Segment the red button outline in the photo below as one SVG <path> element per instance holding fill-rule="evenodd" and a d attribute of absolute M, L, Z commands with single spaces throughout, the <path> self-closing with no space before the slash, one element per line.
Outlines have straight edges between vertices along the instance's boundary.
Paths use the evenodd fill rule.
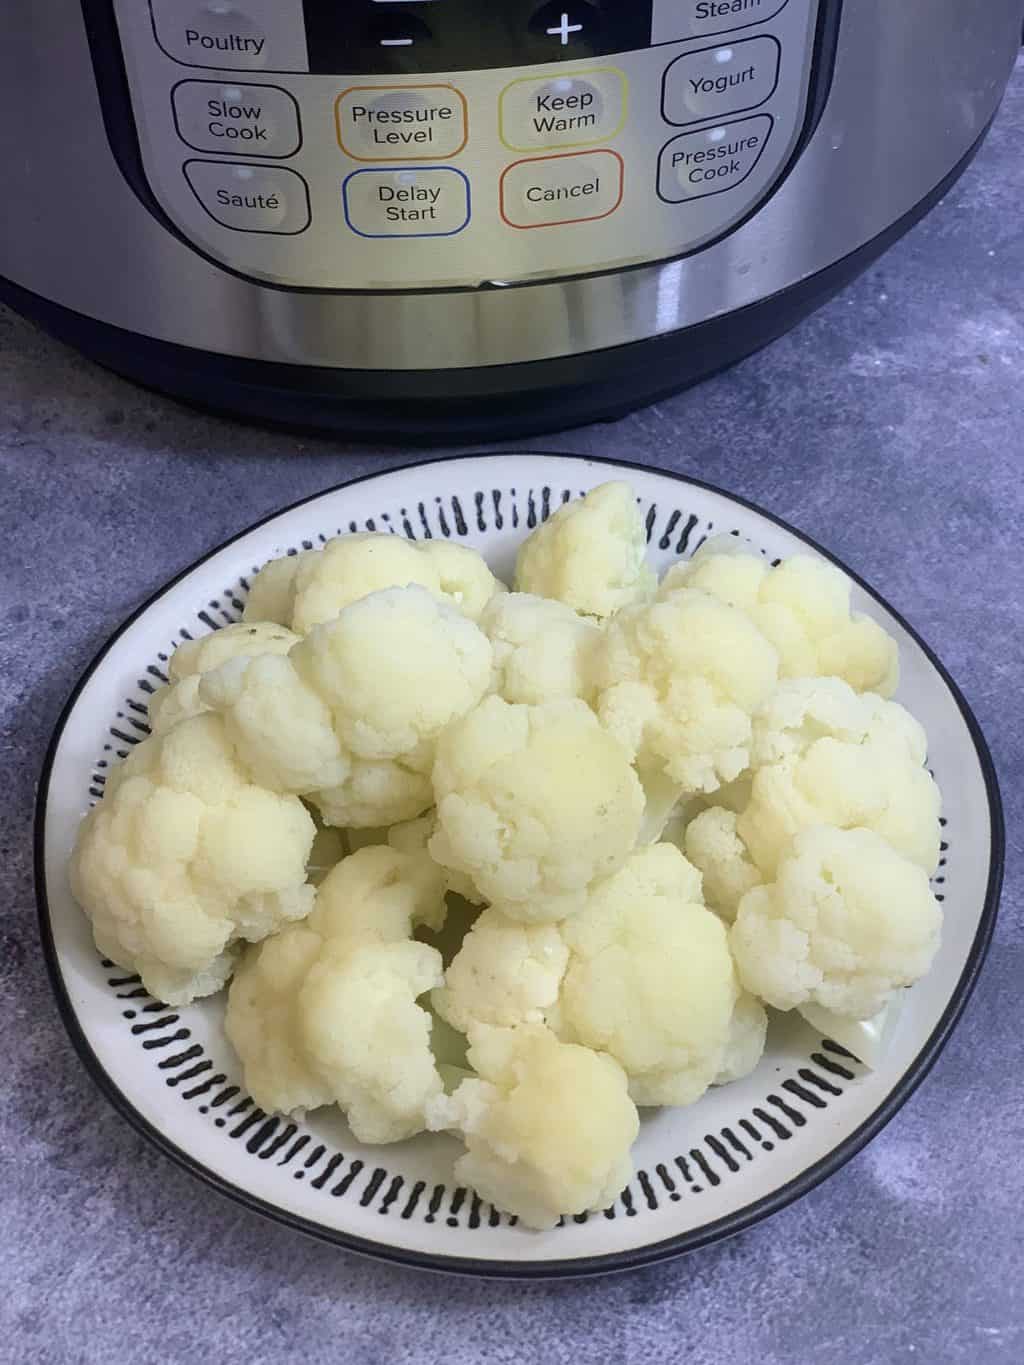
<path fill-rule="evenodd" d="M 527 230 L 597 221 L 612 215 L 621 205 L 624 195 L 625 162 L 620 154 L 609 148 L 590 148 L 584 150 L 540 157 L 532 157 L 522 158 L 508 165 L 502 173 L 499 183 L 499 209 L 500 215 L 505 224 L 518 230 Z M 565 160 L 574 157 L 593 157 L 598 154 L 606 154 L 612 156 L 619 163 L 620 181 L 618 198 L 612 207 L 599 214 L 578 218 L 523 224 L 512 221 L 505 213 L 505 183 L 507 175 L 519 165 Z"/>

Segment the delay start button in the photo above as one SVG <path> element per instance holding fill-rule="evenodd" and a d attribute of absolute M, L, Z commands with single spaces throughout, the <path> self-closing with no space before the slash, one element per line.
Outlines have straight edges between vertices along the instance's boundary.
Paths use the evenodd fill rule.
<path fill-rule="evenodd" d="M 301 139 L 298 105 L 290 93 L 277 86 L 194 80 L 178 82 L 172 92 L 172 107 L 178 134 L 186 144 L 200 151 L 229 152 L 272 158 L 289 157 L 299 150 Z"/>
<path fill-rule="evenodd" d="M 623 200 L 624 164 L 622 157 L 610 150 L 602 149 L 549 157 L 525 159 L 512 164 L 503 173 L 500 184 L 500 209 L 503 220 L 511 227 L 525 229 L 585 222 L 604 218 L 614 213 Z"/>
<path fill-rule="evenodd" d="M 347 225 L 358 235 L 371 238 L 452 236 L 462 231 L 470 221 L 470 190 L 468 178 L 454 167 L 413 167 L 357 170 L 345 178 L 342 187 L 343 208 Z"/>
<path fill-rule="evenodd" d="M 401 86 L 355 86 L 343 91 L 334 103 L 338 142 L 344 152 L 355 160 L 374 161 L 438 160 L 456 156 L 465 147 L 468 136 L 467 101 L 460 91 L 444 83 Z"/>
<path fill-rule="evenodd" d="M 746 180 L 760 160 L 772 131 L 774 121 L 768 114 L 762 114 L 715 127 L 677 136 L 662 149 L 659 159 L 657 193 L 667 203 L 683 203 L 733 189 Z"/>
<path fill-rule="evenodd" d="M 627 83 L 622 71 L 609 67 L 576 72 L 568 71 L 549 76 L 521 78 L 507 85 L 500 95 L 499 120 L 501 140 L 512 150 L 526 151 L 560 147 L 583 146 L 611 141 L 621 131 L 626 119 Z"/>

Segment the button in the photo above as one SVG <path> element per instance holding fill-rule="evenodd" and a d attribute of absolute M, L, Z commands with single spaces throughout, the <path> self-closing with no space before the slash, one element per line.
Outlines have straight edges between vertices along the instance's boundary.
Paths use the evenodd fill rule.
<path fill-rule="evenodd" d="M 193 160 L 184 164 L 184 174 L 197 199 L 210 216 L 222 225 L 235 230 L 290 235 L 302 233 L 310 224 L 309 194 L 305 181 L 297 173 L 282 167 Z"/>
<path fill-rule="evenodd" d="M 764 35 L 683 54 L 671 63 L 665 72 L 662 97 L 663 116 L 668 123 L 683 124 L 722 117 L 758 107 L 770 98 L 777 87 L 782 48 L 775 37 Z"/>
<path fill-rule="evenodd" d="M 686 202 L 733 189 L 747 178 L 760 160 L 773 126 L 773 119 L 768 115 L 756 115 L 733 123 L 674 137 L 663 149 L 659 157 L 658 196 L 668 203 Z"/>
<path fill-rule="evenodd" d="M 386 13 L 375 17 L 368 28 L 368 40 L 371 45 L 387 50 L 408 48 L 420 49 L 432 41 L 432 34 L 427 24 L 413 14 L 402 13 Z"/>
<path fill-rule="evenodd" d="M 460 91 L 446 84 L 427 84 L 415 86 L 353 86 L 341 93 L 335 103 L 337 137 L 342 150 L 353 159 L 374 161 L 447 159 L 456 155 L 465 147 L 468 135 L 467 101 Z"/>
<path fill-rule="evenodd" d="M 446 167 L 403 167 L 384 170 L 358 170 L 348 176 L 342 185 L 343 208 L 348 226 L 359 235 L 373 238 L 451 236 L 462 231 L 470 221 L 470 187 L 468 178 L 458 169 Z"/>
<path fill-rule="evenodd" d="M 651 43 L 659 44 L 688 38 L 710 36 L 766 22 L 778 15 L 790 0 L 654 0 Z"/>
<path fill-rule="evenodd" d="M 182 4 L 180 0 L 149 0 L 156 41 L 168 56 L 186 65 L 238 70 L 308 70 L 302 0 L 207 0 L 200 4 Z"/>
<path fill-rule="evenodd" d="M 527 159 L 512 164 L 503 173 L 500 186 L 501 214 L 508 226 L 525 229 L 582 222 L 608 217 L 619 207 L 623 196 L 624 163 L 617 153 L 607 150 L 571 153 L 561 156 Z"/>
<path fill-rule="evenodd" d="M 502 91 L 499 108 L 500 134 L 505 145 L 511 149 L 525 151 L 548 148 L 580 146 L 611 141 L 621 131 L 626 119 L 627 83 L 624 73 L 614 68 L 595 68 L 584 72 L 560 72 L 554 77 L 524 78 L 512 82 Z"/>
<path fill-rule="evenodd" d="M 596 41 L 600 22 L 598 13 L 593 5 L 570 0 L 554 0 L 536 11 L 529 24 L 529 30 L 534 34 L 549 38 L 553 47 L 563 49 L 571 47 L 588 48 Z"/>
<path fill-rule="evenodd" d="M 185 143 L 200 151 L 225 151 L 265 157 L 289 157 L 299 150 L 301 138 L 298 104 L 288 92 L 277 86 L 188 80 L 177 83 L 172 92 L 172 105 L 177 132 Z"/>

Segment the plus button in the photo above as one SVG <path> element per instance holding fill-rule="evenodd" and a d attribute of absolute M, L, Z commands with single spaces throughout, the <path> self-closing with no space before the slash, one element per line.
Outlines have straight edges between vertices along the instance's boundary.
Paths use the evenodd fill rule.
<path fill-rule="evenodd" d="M 568 13 L 563 11 L 560 16 L 560 22 L 555 26 L 545 29 L 549 36 L 559 36 L 562 46 L 567 45 L 572 34 L 582 32 L 583 27 L 582 23 L 570 24 Z"/>

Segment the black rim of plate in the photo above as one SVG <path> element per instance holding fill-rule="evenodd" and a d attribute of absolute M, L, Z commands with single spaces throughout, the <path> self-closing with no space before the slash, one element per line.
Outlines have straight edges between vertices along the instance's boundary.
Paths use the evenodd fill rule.
<path fill-rule="evenodd" d="M 883 596 L 815 540 L 749 500 L 687 475 L 636 462 L 542 450 L 472 453 L 415 462 L 347 480 L 273 512 L 207 552 L 161 587 L 122 623 L 88 665 L 61 712 L 45 757 L 38 788 L 34 825 L 34 869 L 40 933 L 45 960 L 62 1021 L 89 1074 L 112 1105 L 147 1140 L 189 1173 L 247 1208 L 322 1241 L 387 1262 L 424 1269 L 496 1279 L 580 1278 L 649 1266 L 724 1239 L 752 1227 L 809 1192 L 857 1154 L 894 1116 L 927 1076 L 949 1038 L 975 986 L 992 939 L 1003 878 L 1005 833 L 1001 798 L 994 764 L 979 724 L 960 689 L 931 648 Z M 329 1227 L 283 1209 L 218 1176 L 148 1122 L 106 1072 L 89 1043 L 70 998 L 54 942 L 46 887 L 45 832 L 51 770 L 63 733 L 80 694 L 117 640 L 169 590 L 215 555 L 281 515 L 358 484 L 413 470 L 438 469 L 457 461 L 515 458 L 519 456 L 572 460 L 580 464 L 654 474 L 722 497 L 778 526 L 842 569 L 908 633 L 940 676 L 963 717 L 973 743 L 985 785 L 989 810 L 991 853 L 983 908 L 976 934 L 959 980 L 938 1024 L 902 1077 L 872 1114 L 827 1155 L 774 1192 L 725 1217 L 688 1232 L 629 1250 L 568 1259 L 505 1261 L 421 1252 L 376 1242 Z"/>

